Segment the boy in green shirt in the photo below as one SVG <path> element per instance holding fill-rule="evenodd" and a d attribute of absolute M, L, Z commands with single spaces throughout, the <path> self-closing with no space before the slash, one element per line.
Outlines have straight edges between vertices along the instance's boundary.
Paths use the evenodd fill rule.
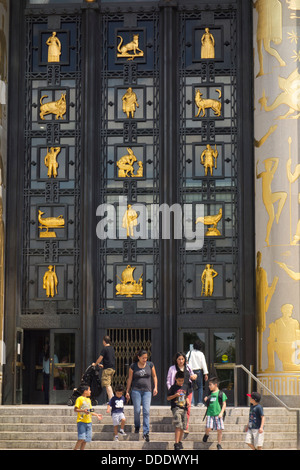
<path fill-rule="evenodd" d="M 224 420 L 223 418 L 226 407 L 226 403 L 227 397 L 225 393 L 220 391 L 218 387 L 218 381 L 216 377 L 212 377 L 214 378 L 209 379 L 209 388 L 211 392 L 210 396 L 203 398 L 207 406 L 207 414 L 205 434 L 203 438 L 203 442 L 207 442 L 209 435 L 210 430 L 213 429 L 217 430 L 218 436 L 217 435 L 218 440 L 217 449 L 220 450 L 222 449 L 221 443 L 222 439 L 222 432 L 224 428 Z"/>

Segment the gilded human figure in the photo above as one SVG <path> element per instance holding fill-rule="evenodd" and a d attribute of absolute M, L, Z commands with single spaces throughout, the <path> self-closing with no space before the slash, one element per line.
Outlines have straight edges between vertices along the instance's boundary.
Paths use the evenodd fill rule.
<path fill-rule="evenodd" d="M 57 36 L 56 37 L 56 32 L 52 32 L 52 36 L 51 36 L 47 39 L 46 43 L 48 46 L 48 62 L 60 62 L 61 48 L 61 43 Z"/>
<path fill-rule="evenodd" d="M 43 279 L 43 288 L 44 290 L 45 288 L 47 297 L 54 297 L 57 293 L 57 289 L 58 281 L 57 276 L 55 272 L 55 266 L 49 265 L 48 267 L 48 271 L 44 274 Z"/>
<path fill-rule="evenodd" d="M 137 221 L 138 215 L 136 211 L 132 208 L 132 205 L 128 204 L 128 206 L 127 210 L 126 210 L 122 220 L 122 227 L 126 229 L 127 233 L 127 237 L 132 236 L 130 237 L 134 237 L 134 227 L 137 226 Z"/>
<path fill-rule="evenodd" d="M 285 304 L 281 307 L 282 317 L 269 325 L 270 333 L 268 340 L 268 371 L 275 371 L 275 352 L 282 364 L 283 371 L 300 371 L 300 364 L 299 357 L 297 357 L 296 351 L 298 351 L 297 345 L 300 339 L 300 325 L 297 319 L 292 318 L 293 310 L 293 304 Z"/>
<path fill-rule="evenodd" d="M 276 50 L 270 46 L 271 41 L 278 46 L 282 41 L 282 6 L 280 0 L 257 0 L 253 3 L 253 7 L 256 8 L 258 14 L 257 35 L 257 44 L 260 69 L 257 75 L 257 77 L 264 75 L 263 58 L 262 46 L 264 46 L 265 51 L 277 59 L 281 67 L 287 65 Z"/>
<path fill-rule="evenodd" d="M 294 173 L 292 173 L 291 169 L 292 161 L 290 157 L 287 162 L 287 174 L 290 184 L 294 183 L 299 177 L 300 175 L 300 164 L 296 165 Z M 290 244 L 295 245 L 299 243 L 300 239 L 300 220 L 299 218 L 297 225 L 296 232 Z M 300 203 L 300 192 L 298 196 Z"/>
<path fill-rule="evenodd" d="M 55 179 L 57 176 L 57 170 L 58 166 L 57 157 L 61 150 L 61 148 L 59 147 L 50 147 L 50 151 L 48 147 L 47 149 L 47 153 L 44 159 L 45 166 L 48 168 L 48 173 L 47 171 L 48 178 L 54 177 Z"/>
<path fill-rule="evenodd" d="M 201 159 L 201 163 L 204 167 L 205 171 L 205 176 L 207 176 L 208 170 L 210 171 L 210 175 L 213 175 L 213 168 L 217 169 L 217 164 L 218 152 L 215 144 L 215 150 L 212 149 L 211 145 L 207 144 L 205 149 L 202 153 L 200 159 Z"/>
<path fill-rule="evenodd" d="M 201 279 L 202 283 L 202 290 L 201 295 L 208 297 L 208 296 L 212 296 L 214 289 L 214 278 L 219 274 L 213 269 L 212 265 L 208 264 L 207 264 L 203 272 L 202 273 Z"/>
<path fill-rule="evenodd" d="M 201 57 L 202 59 L 206 59 L 215 58 L 215 41 L 214 37 L 210 32 L 209 28 L 205 28 L 205 32 L 202 37 L 201 40 L 201 45 L 202 43 L 201 50 Z"/>
<path fill-rule="evenodd" d="M 256 308 L 258 340 L 258 370 L 261 371 L 262 369 L 262 351 L 263 333 L 266 327 L 266 315 L 279 278 L 275 276 L 270 286 L 268 282 L 267 273 L 261 265 L 262 255 L 259 250 L 257 253 L 256 280 Z"/>
<path fill-rule="evenodd" d="M 137 101 L 137 96 L 135 92 L 134 93 L 131 87 L 129 87 L 124 95 L 123 94 L 122 100 L 123 102 L 122 107 L 123 111 L 127 116 L 128 119 L 131 115 L 131 118 L 134 118 L 135 110 L 136 112 L 136 107 L 140 107 Z"/>
<path fill-rule="evenodd" d="M 126 177 L 133 176 L 134 168 L 133 166 L 137 159 L 132 149 L 131 148 L 127 148 L 128 154 L 121 157 L 116 163 L 117 167 L 119 168 L 118 172 L 118 176 L 121 177 Z"/>
<path fill-rule="evenodd" d="M 275 217 L 274 204 L 279 200 L 276 216 L 276 222 L 278 223 L 283 208 L 287 198 L 287 192 L 276 192 L 272 193 L 271 184 L 273 179 L 279 163 L 279 159 L 274 157 L 264 160 L 265 170 L 258 174 L 257 167 L 259 162 L 257 160 L 256 171 L 256 178 L 258 179 L 262 178 L 262 196 L 263 202 L 267 211 L 269 218 L 267 225 L 267 232 L 265 241 L 269 247 L 269 241 L 270 233 Z"/>

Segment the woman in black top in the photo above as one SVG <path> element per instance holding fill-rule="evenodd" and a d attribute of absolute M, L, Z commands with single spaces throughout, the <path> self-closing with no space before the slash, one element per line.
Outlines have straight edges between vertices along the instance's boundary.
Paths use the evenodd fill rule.
<path fill-rule="evenodd" d="M 129 368 L 129 373 L 126 392 L 126 397 L 129 401 L 130 397 L 129 391 L 132 386 L 131 395 L 134 408 L 134 416 L 135 432 L 138 433 L 140 426 L 140 420 L 141 404 L 143 409 L 143 438 L 149 443 L 149 425 L 150 409 L 152 393 L 152 378 L 154 383 L 153 396 L 157 396 L 157 376 L 153 363 L 148 361 L 148 355 L 147 351 L 143 350 L 138 353 L 136 358 Z"/>

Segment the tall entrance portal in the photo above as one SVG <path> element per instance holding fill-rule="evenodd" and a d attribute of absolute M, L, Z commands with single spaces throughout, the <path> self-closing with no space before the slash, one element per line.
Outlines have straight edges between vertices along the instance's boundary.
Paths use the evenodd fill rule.
<path fill-rule="evenodd" d="M 158 405 L 166 402 L 166 375 L 176 351 L 188 352 L 195 339 L 201 340 L 211 374 L 218 375 L 229 398 L 233 401 L 234 380 L 233 373 L 234 364 L 255 365 L 254 237 L 252 127 L 252 71 L 251 1 L 170 1 L 116 2 L 11 0 L 10 46 L 9 155 L 7 222 L 7 258 L 5 335 L 7 348 L 3 396 L 5 403 L 39 403 L 42 398 L 40 353 L 49 345 L 51 368 L 50 403 L 66 403 L 69 390 L 78 383 L 83 372 L 100 354 L 103 335 L 109 335 L 116 350 L 116 381 L 125 383 L 129 366 L 137 350 L 146 349 L 158 372 L 159 393 L 155 400 Z M 65 375 L 63 386 L 55 375 L 59 370 Z"/>

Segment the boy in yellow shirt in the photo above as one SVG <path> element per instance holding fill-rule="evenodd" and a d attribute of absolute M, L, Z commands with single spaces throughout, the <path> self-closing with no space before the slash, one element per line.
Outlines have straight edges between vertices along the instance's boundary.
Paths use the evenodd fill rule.
<path fill-rule="evenodd" d="M 78 397 L 75 403 L 74 411 L 77 412 L 77 423 L 78 439 L 75 445 L 74 450 L 84 450 L 87 442 L 90 442 L 92 439 L 92 415 L 97 416 L 98 420 L 102 420 L 102 415 L 95 413 L 92 407 L 90 396 L 91 395 L 91 391 L 89 386 L 82 386 L 82 396 Z"/>

